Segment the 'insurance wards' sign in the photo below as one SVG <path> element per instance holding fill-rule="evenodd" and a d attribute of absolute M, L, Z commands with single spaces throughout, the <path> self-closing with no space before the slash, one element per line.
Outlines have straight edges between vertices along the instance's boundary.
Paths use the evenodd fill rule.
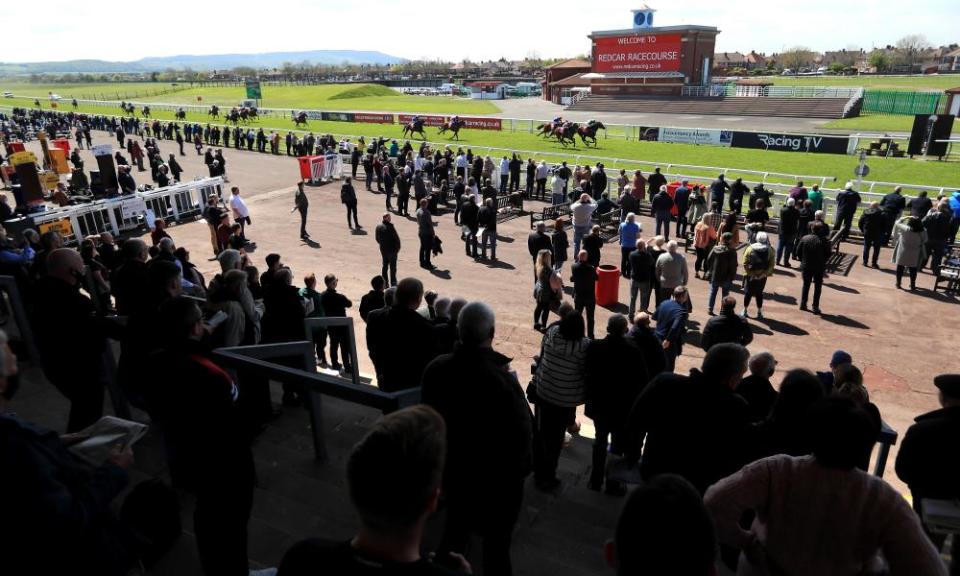
<path fill-rule="evenodd" d="M 600 37 L 594 39 L 594 64 L 593 71 L 599 73 L 678 71 L 681 63 L 681 34 L 641 35 L 631 34 L 622 36 Z"/>

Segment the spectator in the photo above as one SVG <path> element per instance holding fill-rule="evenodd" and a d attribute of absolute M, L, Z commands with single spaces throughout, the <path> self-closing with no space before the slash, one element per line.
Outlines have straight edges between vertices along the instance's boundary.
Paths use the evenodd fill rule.
<path fill-rule="evenodd" d="M 801 271 L 803 280 L 800 309 L 806 311 L 810 286 L 814 284 L 813 305 L 813 314 L 820 314 L 820 297 L 822 289 L 823 279 L 826 273 L 826 262 L 830 254 L 830 243 L 823 237 L 815 232 L 821 227 L 816 225 L 813 231 L 804 236 L 798 243 L 798 255 L 801 262 Z"/>
<path fill-rule="evenodd" d="M 695 185 L 691 190 L 689 198 L 689 206 L 686 212 L 686 216 L 684 224 L 684 231 L 686 231 L 686 225 L 691 224 L 694 226 L 701 221 L 703 215 L 707 213 L 707 204 L 700 185 Z M 682 235 L 686 238 L 686 232 Z"/>
<path fill-rule="evenodd" d="M 595 288 L 598 277 L 595 268 L 587 262 L 587 253 L 584 249 L 578 253 L 578 261 L 572 266 L 571 273 L 574 291 L 574 304 L 577 315 L 586 310 L 587 334 L 590 339 L 594 339 L 594 320 L 596 304 Z"/>
<path fill-rule="evenodd" d="M 551 239 L 552 245 L 553 267 L 558 273 L 562 273 L 563 264 L 568 260 L 567 253 L 569 246 L 569 242 L 567 234 L 565 230 L 565 220 L 562 218 L 557 218 L 555 222 L 554 232 Z"/>
<path fill-rule="evenodd" d="M 338 371 L 342 369 L 346 373 L 352 373 L 355 368 L 352 363 L 352 352 L 350 348 L 349 333 L 344 325 L 329 328 L 328 332 L 330 339 L 330 352 L 331 368 Z M 352 302 L 345 296 L 337 292 L 338 278 L 333 274 L 326 274 L 324 280 L 326 289 L 321 295 L 321 302 L 327 317 L 341 318 L 346 316 L 346 308 L 352 307 Z M 343 357 L 343 366 L 339 362 L 339 356 Z"/>
<path fill-rule="evenodd" d="M 665 240 L 669 240 L 670 227 L 672 220 L 672 211 L 674 207 L 674 201 L 668 193 L 666 185 L 661 185 L 651 201 L 652 208 L 656 221 L 656 235 L 661 235 L 661 229 L 663 230 L 662 234 Z"/>
<path fill-rule="evenodd" d="M 107 331 L 96 318 L 91 300 L 78 290 L 84 271 L 83 261 L 79 253 L 70 249 L 60 248 L 50 252 L 47 262 L 47 274 L 38 281 L 33 293 L 36 302 L 44 304 L 34 307 L 32 323 L 44 373 L 47 379 L 71 402 L 66 432 L 76 432 L 96 422 L 103 414 L 104 391 L 108 376 L 106 370 Z M 82 334 L 83 338 L 76 338 L 75 334 Z M 69 332 L 63 329 L 69 325 Z"/>
<path fill-rule="evenodd" d="M 725 180 L 724 174 L 720 174 L 716 180 L 711 183 L 710 187 L 711 195 L 710 204 L 714 207 L 714 211 L 718 213 L 721 211 L 723 206 L 725 193 L 730 187 L 730 186 Z"/>
<path fill-rule="evenodd" d="M 585 338 L 583 317 L 568 310 L 561 314 L 560 321 L 548 327 L 543 338 L 536 381 L 537 431 L 540 448 L 535 467 L 535 483 L 537 488 L 544 491 L 553 491 L 561 485 L 556 472 L 566 430 L 575 419 L 576 407 L 585 402 L 585 365 L 586 351 L 589 340 Z"/>
<path fill-rule="evenodd" d="M 624 449 L 626 424 L 630 408 L 650 378 L 642 354 L 632 338 L 627 338 L 628 324 L 626 317 L 615 313 L 608 321 L 606 338 L 593 341 L 588 345 L 585 363 L 586 383 L 586 406 L 585 415 L 593 420 L 596 429 L 592 457 L 591 477 L 588 486 L 591 490 L 600 491 L 606 481 L 606 494 L 621 495 L 625 493 L 623 484 L 606 478 L 606 455 L 609 447 L 612 454 L 623 456 Z"/>
<path fill-rule="evenodd" d="M 905 270 L 909 272 L 911 292 L 916 289 L 917 272 L 926 259 L 926 248 L 927 234 L 920 219 L 912 216 L 904 217 L 895 227 L 894 234 L 895 245 L 892 256 L 893 261 L 896 265 L 896 286 L 899 290 Z"/>
<path fill-rule="evenodd" d="M 888 244 L 891 238 L 894 227 L 899 220 L 902 213 L 905 207 L 906 201 L 902 194 L 901 186 L 897 186 L 894 191 L 884 196 L 881 200 L 880 204 L 884 213 L 885 223 L 885 235 L 883 241 L 884 245 Z"/>
<path fill-rule="evenodd" d="M 662 175 L 659 167 L 656 167 L 653 173 L 650 174 L 647 180 L 647 184 L 649 191 L 649 196 L 652 202 L 655 197 L 667 182 L 665 176 Z"/>
<path fill-rule="evenodd" d="M 605 545 L 605 554 L 608 564 L 616 570 L 617 576 L 630 576 L 650 574 L 671 574 L 693 576 L 710 576 L 716 574 L 717 543 L 712 521 L 704 506 L 701 496 L 689 482 L 676 475 L 662 474 L 639 486 L 631 493 L 623 507 L 617 523 L 614 539 Z"/>
<path fill-rule="evenodd" d="M 357 215 L 357 198 L 355 189 L 351 182 L 351 177 L 346 177 L 341 187 L 340 198 L 342 203 L 346 208 L 346 215 L 348 224 L 348 228 L 353 229 L 354 227 L 358 230 L 362 229 L 358 222 Z M 356 165 L 352 169 L 356 172 Z M 353 220 L 351 227 L 351 215 Z"/>
<path fill-rule="evenodd" d="M 790 197 L 780 211 L 777 252 L 776 257 L 776 261 L 778 265 L 782 262 L 784 267 L 791 268 L 790 260 L 794 255 L 794 248 L 796 244 L 799 231 L 799 213 L 794 200 Z"/>
<path fill-rule="evenodd" d="M 748 364 L 750 375 L 743 378 L 734 391 L 747 402 L 750 419 L 754 422 L 760 422 L 767 418 L 778 396 L 778 392 L 773 387 L 770 381 L 776 370 L 777 362 L 772 354 L 768 352 L 761 352 L 750 357 Z"/>
<path fill-rule="evenodd" d="M 768 573 L 811 574 L 876 572 L 882 564 L 877 554 L 881 552 L 891 575 L 928 574 L 946 574 L 946 570 L 936 551 L 924 534 L 918 518 L 900 494 L 878 477 L 870 475 L 855 466 L 869 454 L 879 430 L 879 423 L 868 412 L 845 399 L 830 399 L 819 406 L 813 433 L 813 455 L 798 457 L 779 455 L 757 461 L 712 486 L 705 495 L 705 503 L 715 521 L 720 542 L 741 549 L 738 574 Z M 740 523 L 746 510 L 757 511 L 751 527 L 745 530 Z"/>
<path fill-rule="evenodd" d="M 837 194 L 836 198 L 837 208 L 837 216 L 834 225 L 834 230 L 842 229 L 841 240 L 846 240 L 848 236 L 852 223 L 853 218 L 862 199 L 858 192 L 854 190 L 852 182 L 847 182 L 843 191 Z M 801 234 L 805 234 L 806 230 L 801 230 Z M 821 209 L 814 207 L 814 211 Z"/>
<path fill-rule="evenodd" d="M 656 262 L 655 267 L 659 288 L 658 300 L 662 301 L 667 299 L 672 295 L 675 288 L 679 286 L 686 286 L 688 279 L 688 270 L 686 260 L 683 255 L 678 253 L 678 245 L 676 241 L 668 241 L 667 246 L 667 251 L 659 256 Z"/>
<path fill-rule="evenodd" d="M 743 255 L 744 275 L 744 304 L 741 316 L 747 318 L 751 300 L 755 298 L 757 307 L 757 319 L 763 319 L 762 311 L 765 287 L 768 278 L 773 275 L 776 262 L 776 256 L 771 246 L 766 232 L 757 232 L 754 243 L 748 245 Z"/>
<path fill-rule="evenodd" d="M 818 184 L 814 184 L 808 192 L 807 195 L 807 199 L 811 201 L 812 206 L 815 211 L 819 211 L 823 209 L 823 195 Z"/>
<path fill-rule="evenodd" d="M 706 278 L 706 269 L 704 265 L 716 242 L 717 238 L 716 229 L 710 225 L 708 215 L 704 214 L 700 219 L 694 228 L 694 239 L 693 244 L 696 252 L 695 269 L 695 278 L 701 278 L 701 270 L 704 274 L 703 278 Z"/>
<path fill-rule="evenodd" d="M 609 192 L 603 192 L 599 198 L 596 213 L 600 215 L 606 214 L 614 210 L 618 207 L 614 201 L 610 199 L 610 195 Z M 600 172 L 595 173 L 599 174 Z"/>
<path fill-rule="evenodd" d="M 588 194 L 582 194 L 579 201 L 575 202 L 571 206 L 572 221 L 574 229 L 573 249 L 574 253 L 579 253 L 583 237 L 588 234 L 591 228 L 592 216 L 597 206 L 596 204 Z"/>
<path fill-rule="evenodd" d="M 537 223 L 535 231 L 528 234 L 528 250 L 532 259 L 534 267 L 534 277 L 536 282 L 537 275 L 536 268 L 538 255 L 542 250 L 546 250 L 552 253 L 554 246 L 551 237 L 545 232 L 546 226 L 543 221 Z M 564 261 L 566 258 L 566 252 L 564 251 Z"/>
<path fill-rule="evenodd" d="M 382 275 L 387 286 L 397 286 L 397 276 L 396 271 L 398 254 L 401 247 L 401 242 L 398 234 L 391 220 L 392 216 L 389 212 L 385 212 L 382 217 L 382 223 L 378 225 L 375 231 L 375 238 L 380 250 L 382 262 Z"/>
<path fill-rule="evenodd" d="M 688 291 L 685 286 L 679 286 L 673 290 L 672 299 L 663 301 L 657 308 L 652 318 L 657 322 L 656 335 L 661 343 L 666 361 L 666 370 L 671 373 L 675 367 L 676 358 L 682 354 L 683 337 L 686 331 Z"/>
<path fill-rule="evenodd" d="M 385 281 L 383 276 L 379 275 L 371 278 L 371 290 L 361 298 L 358 310 L 362 320 L 367 321 L 368 316 L 371 311 L 378 310 L 385 306 L 384 293 L 385 287 Z"/>
<path fill-rule="evenodd" d="M 133 536 L 124 531 L 110 509 L 110 504 L 123 490 L 128 482 L 127 468 L 132 464 L 133 454 L 129 447 L 113 449 L 106 461 L 93 468 L 67 449 L 66 438 L 41 428 L 7 411 L 7 402 L 14 397 L 19 387 L 17 358 L 9 347 L 6 334 L 0 330 L 0 469 L 0 489 L 4 495 L 4 520 L 0 525 L 0 539 L 3 543 L 3 571 L 13 574 L 69 574 L 76 573 L 118 576 L 126 574 L 134 562 L 129 546 Z"/>
<path fill-rule="evenodd" d="M 701 339 L 701 346 L 706 352 L 715 345 L 723 343 L 734 343 L 744 346 L 748 346 L 753 339 L 752 331 L 747 321 L 736 314 L 736 299 L 732 296 L 727 296 L 722 299 L 720 314 L 709 319 L 704 328 Z"/>
<path fill-rule="evenodd" d="M 556 309 L 562 301 L 563 283 L 560 276 L 551 264 L 551 254 L 549 249 L 541 249 L 537 256 L 535 263 L 536 276 L 537 280 L 534 289 L 534 296 L 536 304 L 534 315 L 534 330 L 546 329 L 549 312 Z"/>
<path fill-rule="evenodd" d="M 471 533 L 478 533 L 483 540 L 483 561 L 485 573 L 510 575 L 511 571 L 509 551 L 512 531 L 521 507 L 524 482 L 531 469 L 531 444 L 532 424 L 529 406 L 515 375 L 510 369 L 510 359 L 494 350 L 495 318 L 493 310 L 485 304 L 476 302 L 463 307 L 456 324 L 461 344 L 453 352 L 439 356 L 428 365 L 423 375 L 422 400 L 441 414 L 447 424 L 448 456 L 444 476 L 443 491 L 448 504 L 446 528 L 441 549 L 462 552 Z M 498 424 L 492 428 L 488 426 L 492 417 Z M 484 428 L 489 432 L 480 436 L 475 433 Z"/>
<path fill-rule="evenodd" d="M 884 230 L 884 217 L 878 202 L 872 202 L 869 207 L 860 217 L 858 221 L 858 227 L 863 237 L 863 247 L 862 262 L 863 266 L 868 266 L 868 262 L 875 268 L 879 268 L 878 261 L 879 254 L 883 240 Z M 872 247 L 872 258 L 869 257 Z"/>
<path fill-rule="evenodd" d="M 315 539 L 301 541 L 288 550 L 280 564 L 277 576 L 304 576 L 325 572 L 342 575 L 355 574 L 387 574 L 460 575 L 471 572 L 469 564 L 460 556 L 449 557 L 462 568 L 456 571 L 444 569 L 420 554 L 426 520 L 438 509 L 445 459 L 447 455 L 446 430 L 443 420 L 435 411 L 425 406 L 415 406 L 384 416 L 353 449 L 347 464 L 347 481 L 350 499 L 360 518 L 360 530 L 349 542 L 336 543 Z"/>
<path fill-rule="evenodd" d="M 804 369 L 795 369 L 787 372 L 781 382 L 779 392 L 768 415 L 756 428 L 755 457 L 759 458 L 779 454 L 798 456 L 810 454 L 813 449 L 810 432 L 812 407 L 823 398 L 827 396 L 815 375 Z"/>
<path fill-rule="evenodd" d="M 465 242 L 465 252 L 467 256 L 471 256 L 476 260 L 478 256 L 479 209 L 474 196 L 468 195 L 466 203 L 465 202 L 461 209 L 460 221 L 462 229 L 462 236 Z"/>
<path fill-rule="evenodd" d="M 640 350 L 642 358 L 651 379 L 666 370 L 666 359 L 662 345 L 655 332 L 651 327 L 651 316 L 644 312 L 638 312 L 633 319 L 633 326 L 630 331 L 629 336 Z"/>
<path fill-rule="evenodd" d="M 733 243 L 733 235 L 729 232 L 725 232 L 720 237 L 720 241 L 710 252 L 704 265 L 705 273 L 710 283 L 710 287 L 708 299 L 708 312 L 709 316 L 714 316 L 714 306 L 718 291 L 722 292 L 722 296 L 726 297 L 732 288 L 737 272 L 737 262 L 736 247 Z"/>
<path fill-rule="evenodd" d="M 249 210 L 245 202 L 241 197 L 240 191 L 239 187 L 233 186 L 231 190 L 230 206 L 233 213 L 235 223 L 240 224 L 241 228 L 241 237 L 245 238 L 245 226 L 251 224 L 251 222 Z"/>
<path fill-rule="evenodd" d="M 758 200 L 753 209 L 749 210 L 746 219 L 747 224 L 746 226 L 748 243 L 755 243 L 756 235 L 761 232 L 765 232 L 766 226 L 770 218 L 763 200 Z"/>
<path fill-rule="evenodd" d="M 738 177 L 735 181 L 730 190 L 729 207 L 731 212 L 736 214 L 738 217 L 742 212 L 743 202 L 743 198 L 749 194 L 749 189 L 743 182 L 742 178 Z"/>
<path fill-rule="evenodd" d="M 747 460 L 745 440 L 749 422 L 746 402 L 732 391 L 747 369 L 749 354 L 744 347 L 734 344 L 720 344 L 707 351 L 701 369 L 691 369 L 690 375 L 662 374 L 653 379 L 640 395 L 632 409 L 629 420 L 631 440 L 628 446 L 628 461 L 636 462 L 643 447 L 640 471 L 645 481 L 664 473 L 678 474 L 693 484 L 701 493 L 717 480 L 739 469 Z"/>
<path fill-rule="evenodd" d="M 385 391 L 392 392 L 417 387 L 421 380 L 424 368 L 435 356 L 434 330 L 431 322 L 416 312 L 423 300 L 424 292 L 423 284 L 415 278 L 405 278 L 397 286 L 394 303 L 384 317 L 374 324 L 368 324 L 368 340 L 371 356 L 376 359 L 375 363 L 378 376 L 378 387 Z"/>
<path fill-rule="evenodd" d="M 636 170 L 633 177 L 631 191 L 632 195 L 639 201 L 643 201 L 647 187 L 647 181 L 644 177 L 641 170 Z"/>
<path fill-rule="evenodd" d="M 636 310 L 637 294 L 640 293 L 640 309 L 645 312 L 649 312 L 650 297 L 653 286 L 653 275 L 655 271 L 653 257 L 647 249 L 647 242 L 641 238 L 637 238 L 635 249 L 630 253 L 629 260 L 631 271 L 629 318 L 633 318 Z"/>
<path fill-rule="evenodd" d="M 633 213 L 628 213 L 624 221 L 619 225 L 619 240 L 621 251 L 621 259 L 620 263 L 621 271 L 621 275 L 626 278 L 631 278 L 631 267 L 629 257 L 630 253 L 634 251 L 642 228 L 636 221 L 636 215 Z"/>
<path fill-rule="evenodd" d="M 954 239 L 950 236 L 951 216 L 948 200 L 941 200 L 935 209 L 923 218 L 922 222 L 927 235 L 927 239 L 925 247 L 927 256 L 931 258 L 931 269 L 934 276 L 939 276 L 941 263 L 946 253 L 947 246 Z M 926 266 L 926 258 L 923 265 Z"/>
<path fill-rule="evenodd" d="M 796 185 L 789 190 L 788 194 L 789 198 L 793 198 L 798 205 L 802 205 L 808 199 L 808 195 L 807 190 L 804 186 L 803 181 L 798 181 Z"/>
<path fill-rule="evenodd" d="M 418 230 L 418 236 L 420 244 L 419 249 L 419 259 L 421 267 L 427 269 L 433 269 L 434 267 L 431 262 L 431 252 L 433 248 L 435 235 L 434 226 L 432 215 L 429 209 L 429 202 L 425 197 L 419 201 L 419 207 L 415 213 Z M 485 223 L 489 228 L 490 222 L 483 222 L 484 209 L 481 209 L 478 218 L 482 227 Z M 495 215 L 494 213 L 493 232 L 494 236 L 493 245 L 493 255 L 495 256 L 496 245 L 495 234 Z M 483 253 L 485 259 L 486 251 L 486 236 L 488 236 L 485 230 L 483 246 Z"/>
<path fill-rule="evenodd" d="M 159 311 L 165 346 L 149 363 L 166 368 L 147 375 L 146 393 L 148 412 L 163 434 L 174 485 L 195 495 L 194 529 L 201 566 L 206 574 L 244 574 L 248 573 L 247 525 L 252 505 L 255 472 L 253 458 L 248 439 L 236 405 L 238 391 L 230 375 L 210 360 L 201 339 L 205 330 L 200 310 L 191 298 L 175 297 L 164 302 Z"/>
<path fill-rule="evenodd" d="M 605 242 L 601 234 L 601 229 L 599 225 L 594 225 L 588 235 L 583 238 L 583 248 L 588 252 L 588 262 L 593 266 L 597 268 L 600 264 L 602 248 Z"/>

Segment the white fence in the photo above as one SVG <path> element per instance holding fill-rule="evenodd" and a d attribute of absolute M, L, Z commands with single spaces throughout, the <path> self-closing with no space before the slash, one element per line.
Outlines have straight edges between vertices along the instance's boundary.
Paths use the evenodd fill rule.
<path fill-rule="evenodd" d="M 179 183 L 168 187 L 87 203 L 55 208 L 29 215 L 37 227 L 62 221 L 69 222 L 70 233 L 63 233 L 66 244 L 74 244 L 91 235 L 109 232 L 115 235 L 138 228 L 151 216 L 180 222 L 198 217 L 204 208 L 208 195 L 222 196 L 223 178 L 215 177 Z"/>

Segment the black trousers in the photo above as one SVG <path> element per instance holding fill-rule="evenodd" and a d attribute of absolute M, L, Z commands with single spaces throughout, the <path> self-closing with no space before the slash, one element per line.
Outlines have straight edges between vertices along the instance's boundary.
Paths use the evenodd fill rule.
<path fill-rule="evenodd" d="M 805 307 L 807 305 L 810 286 L 814 284 L 813 305 L 813 309 L 819 309 L 823 280 L 823 274 L 804 270 L 802 273 L 802 285 L 801 306 Z"/>
<path fill-rule="evenodd" d="M 837 215 L 834 226 L 834 230 L 842 229 L 841 240 L 845 240 L 847 239 L 851 228 L 854 215 L 853 213 L 842 213 Z"/>
<path fill-rule="evenodd" d="M 881 240 L 877 238 L 864 237 L 863 250 L 863 264 L 865 265 L 869 262 L 876 265 L 878 261 L 879 254 L 881 247 Z M 867 259 L 871 250 L 872 248 L 872 259 Z"/>
<path fill-rule="evenodd" d="M 232 478 L 227 481 L 197 490 L 194 517 L 195 536 L 198 554 L 204 573 L 208 575 L 245 576 L 249 573 L 247 544 L 248 544 L 247 526 L 252 506 L 254 478 L 252 469 L 248 477 Z"/>
<path fill-rule="evenodd" d="M 442 554 L 448 552 L 465 553 L 471 534 L 477 534 L 482 541 L 483 574 L 511 576 L 512 570 L 510 551 L 513 530 L 519 515 L 523 497 L 524 479 L 520 478 L 497 486 L 485 486 L 456 489 L 447 493 L 447 516 L 444 534 L 439 550 Z"/>
<path fill-rule="evenodd" d="M 911 288 L 915 287 L 918 269 L 917 267 L 906 267 L 908 266 L 897 265 L 896 270 L 896 282 L 898 287 L 900 286 L 905 270 L 907 270 L 909 274 Z"/>
<path fill-rule="evenodd" d="M 629 259 L 629 255 L 636 247 L 625 247 L 621 246 L 621 275 L 626 278 L 632 278 L 632 271 L 630 265 Z"/>
<path fill-rule="evenodd" d="M 348 370 L 352 370 L 349 342 L 348 343 L 349 334 L 345 327 L 331 327 L 328 331 L 330 339 L 330 358 L 331 364 L 335 366 L 340 364 L 339 357 L 343 356 L 343 366 Z"/>
<path fill-rule="evenodd" d="M 300 236 L 303 237 L 307 235 L 306 228 L 307 217 L 308 209 L 299 209 L 300 217 L 301 221 L 300 228 Z"/>
<path fill-rule="evenodd" d="M 434 235 L 430 235 L 420 234 L 419 237 L 420 242 L 419 253 L 419 260 L 421 264 L 431 265 L 431 253 Z"/>
<path fill-rule="evenodd" d="M 360 226 L 357 217 L 357 204 L 353 203 L 354 204 L 347 204 L 346 207 L 348 228 L 351 223 L 351 214 L 353 219 L 353 223 L 358 229 Z"/>
<path fill-rule="evenodd" d="M 66 432 L 70 433 L 79 431 L 93 424 L 102 417 L 105 392 L 105 382 L 95 371 L 85 374 L 85 371 L 75 371 L 70 377 L 50 379 L 61 393 L 69 399 L 71 404 Z"/>
<path fill-rule="evenodd" d="M 595 315 L 596 302 L 595 298 L 587 298 L 575 297 L 575 309 L 578 314 L 585 310 L 586 314 L 587 333 L 589 338 L 594 339 Z"/>
<path fill-rule="evenodd" d="M 563 407 L 557 406 L 541 398 L 537 404 L 537 440 L 539 447 L 535 463 L 535 474 L 537 482 L 548 482 L 556 478 L 556 472 L 566 430 L 575 417 L 576 409 L 572 407 Z"/>
<path fill-rule="evenodd" d="M 750 307 L 751 299 L 755 299 L 759 311 L 763 306 L 763 301 L 764 297 L 763 292 L 767 281 L 767 277 L 762 277 L 758 278 L 752 277 L 746 277 L 744 288 L 744 308 Z"/>
<path fill-rule="evenodd" d="M 603 419 L 594 419 L 595 429 L 595 438 L 592 451 L 592 466 L 589 484 L 598 490 L 603 484 L 606 478 L 606 464 L 608 445 L 612 454 L 622 455 L 624 448 L 625 432 L 621 426 L 614 426 Z"/>
<path fill-rule="evenodd" d="M 382 259 L 382 268 L 381 275 L 384 279 L 386 286 L 388 287 L 397 285 L 397 254 L 387 254 L 381 253 Z"/>

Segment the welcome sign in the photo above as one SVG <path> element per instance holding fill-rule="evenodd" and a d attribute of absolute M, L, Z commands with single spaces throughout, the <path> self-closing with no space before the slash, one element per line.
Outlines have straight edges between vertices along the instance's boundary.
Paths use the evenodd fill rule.
<path fill-rule="evenodd" d="M 632 34 L 622 36 L 600 37 L 595 38 L 593 44 L 594 65 L 592 70 L 599 73 L 679 71 L 681 61 L 681 34 L 640 35 Z"/>

